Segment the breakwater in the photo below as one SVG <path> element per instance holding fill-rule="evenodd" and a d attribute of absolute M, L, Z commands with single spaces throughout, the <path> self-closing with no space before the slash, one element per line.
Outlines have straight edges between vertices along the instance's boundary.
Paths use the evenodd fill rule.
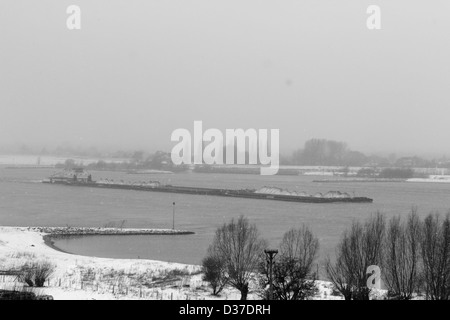
<path fill-rule="evenodd" d="M 181 235 L 194 234 L 194 232 L 184 230 L 166 229 L 139 229 L 117 228 L 95 228 L 73 227 L 30 227 L 29 230 L 35 232 L 44 233 L 51 237 L 79 236 L 96 235 Z"/>

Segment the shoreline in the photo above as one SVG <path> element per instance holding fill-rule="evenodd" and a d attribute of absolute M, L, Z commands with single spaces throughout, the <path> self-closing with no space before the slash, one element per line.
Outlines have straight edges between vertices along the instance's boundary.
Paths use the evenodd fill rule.
<path fill-rule="evenodd" d="M 406 183 L 404 182 L 411 183 L 439 183 L 441 184 L 450 183 L 450 178 L 443 179 L 433 178 L 419 178 L 399 179 L 395 179 L 375 178 L 371 179 L 341 178 L 335 179 L 318 179 L 311 181 L 314 183 Z"/>
<path fill-rule="evenodd" d="M 56 300 L 237 300 L 241 296 L 238 291 L 230 287 L 226 287 L 220 296 L 212 296 L 209 286 L 203 280 L 202 266 L 154 260 L 103 258 L 71 254 L 57 248 L 52 243 L 52 234 L 43 232 L 47 231 L 60 232 L 55 236 L 61 236 L 62 230 L 69 228 L 7 227 L 0 227 L 0 269 L 7 270 L 14 270 L 22 266 L 33 262 L 46 261 L 54 265 L 54 270 L 43 288 L 39 288 L 39 293 L 52 296 Z M 342 300 L 340 296 L 333 296 L 329 282 L 317 280 L 321 290 L 314 299 L 333 299 Z M 17 284 L 15 278 L 9 279 L 1 278 L 0 283 L 0 288 L 16 288 Z M 157 233 L 166 235 L 169 230 L 148 229 L 151 235 Z M 253 290 L 249 295 L 249 299 L 259 299 L 257 291 Z"/>
<path fill-rule="evenodd" d="M 40 235 L 42 239 L 43 243 L 46 247 L 61 253 L 74 256 L 78 256 L 78 254 L 66 251 L 60 248 L 55 245 L 55 239 L 60 239 L 76 237 L 99 236 L 170 236 L 193 235 L 195 232 L 184 230 L 162 229 L 144 229 L 122 228 L 102 228 L 80 227 L 8 227 L 0 226 L 0 231 L 8 230 L 10 231 L 15 230 L 25 232 L 25 231 Z M 93 258 L 97 259 L 98 257 L 88 256 L 83 256 L 81 257 Z M 0 239 L 0 247 L 3 243 Z M 143 259 L 145 260 L 154 261 L 150 259 Z M 122 260 L 131 260 L 129 259 L 119 259 Z M 100 259 L 107 259 L 109 258 L 98 258 Z"/>
<path fill-rule="evenodd" d="M 54 267 L 52 274 L 43 288 L 38 289 L 40 293 L 53 296 L 57 300 L 114 300 L 143 299 L 150 300 L 195 298 L 197 294 L 195 288 L 204 286 L 201 274 L 201 266 L 188 264 L 146 259 L 121 259 L 86 256 L 66 252 L 52 245 L 52 238 L 62 236 L 67 233 L 71 236 L 78 234 L 82 236 L 97 234 L 101 231 L 108 235 L 121 234 L 127 235 L 132 234 L 165 235 L 194 234 L 183 230 L 147 229 L 131 229 L 71 228 L 27 227 L 6 227 L 0 226 L 0 270 L 18 270 L 21 266 L 33 263 L 46 262 L 51 263 Z M 0 288 L 13 288 L 17 285 L 16 278 L 0 278 Z M 187 283 L 188 287 L 183 286 Z"/>
<path fill-rule="evenodd" d="M 379 178 L 369 179 L 361 178 L 363 179 L 349 178 L 340 178 L 336 179 L 330 179 L 314 180 L 311 182 L 316 183 L 379 183 L 383 182 L 394 183 L 398 183 L 407 182 L 407 180 L 405 179 L 389 179 Z"/>
<path fill-rule="evenodd" d="M 35 232 L 49 234 L 47 235 L 54 237 L 63 236 L 85 236 L 94 235 L 98 236 L 103 235 L 171 235 L 186 235 L 195 234 L 195 232 L 185 230 L 171 229 L 149 229 L 141 228 L 143 229 L 133 228 L 106 228 L 80 227 L 29 227 L 25 229 Z"/>
<path fill-rule="evenodd" d="M 50 235 L 43 235 L 44 244 L 50 248 L 57 251 L 65 254 L 74 255 L 73 253 L 68 252 L 61 249 L 56 246 L 55 245 L 53 239 Z"/>
<path fill-rule="evenodd" d="M 65 254 L 74 255 L 78 254 L 66 251 L 56 246 L 54 240 L 68 238 L 74 238 L 94 236 L 171 236 L 192 235 L 196 232 L 182 230 L 162 229 L 147 229 L 103 228 L 87 228 L 47 227 L 35 227 L 38 231 L 44 233 L 42 237 L 44 241 L 44 244 L 52 249 Z"/>

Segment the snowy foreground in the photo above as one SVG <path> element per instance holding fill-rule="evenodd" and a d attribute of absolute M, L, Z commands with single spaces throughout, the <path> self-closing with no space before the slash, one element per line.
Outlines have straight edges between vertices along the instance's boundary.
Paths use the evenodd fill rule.
<path fill-rule="evenodd" d="M 109 259 L 74 255 L 55 250 L 45 244 L 43 237 L 54 230 L 50 228 L 34 228 L 0 227 L 0 271 L 16 269 L 28 262 L 47 260 L 56 266 L 55 271 L 46 284 L 46 288 L 36 289 L 35 293 L 53 296 L 55 300 L 110 300 L 123 299 L 180 300 L 239 299 L 240 295 L 238 291 L 228 288 L 218 297 L 213 297 L 207 283 L 203 282 L 200 266 L 182 264 L 148 260 L 128 259 Z M 341 299 L 340 296 L 332 295 L 331 284 L 320 281 L 321 290 L 316 299 Z M 12 277 L 0 276 L 0 289 L 10 289 L 23 286 Z M 249 299 L 257 299 L 257 294 L 251 293 Z"/>

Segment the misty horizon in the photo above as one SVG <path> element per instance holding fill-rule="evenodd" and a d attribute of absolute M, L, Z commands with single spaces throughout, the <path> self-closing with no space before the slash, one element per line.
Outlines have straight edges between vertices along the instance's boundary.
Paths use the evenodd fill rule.
<path fill-rule="evenodd" d="M 69 145 L 84 149 L 169 151 L 175 145 L 170 140 L 171 133 L 178 128 L 192 129 L 194 120 L 203 120 L 206 128 L 280 129 L 280 152 L 289 154 L 302 147 L 306 140 L 317 138 L 347 142 L 350 149 L 370 154 L 441 156 L 450 154 L 447 143 L 450 70 L 447 61 L 450 51 L 446 38 L 450 26 L 448 1 L 437 1 L 432 8 L 419 1 L 377 1 L 383 9 L 383 29 L 375 32 L 366 29 L 368 1 L 333 2 L 293 1 L 277 4 L 266 1 L 229 2 L 214 5 L 207 1 L 183 2 L 136 1 L 132 4 L 78 1 L 82 11 L 82 30 L 70 31 L 65 26 L 67 1 L 54 5 L 49 2 L 27 3 L 17 2 L 0 5 L 1 50 L 0 145 L 7 147 L 25 145 L 38 149 Z"/>
<path fill-rule="evenodd" d="M 117 156 L 121 154 L 126 154 L 131 155 L 136 152 L 141 152 L 148 156 L 158 152 L 171 153 L 171 148 L 164 149 L 152 148 L 135 148 L 129 147 L 119 148 L 108 146 L 99 146 L 91 145 L 85 146 L 80 144 L 64 143 L 55 145 L 34 146 L 25 144 L 18 144 L 0 145 L 0 155 L 18 155 L 41 156 L 80 156 L 84 155 L 89 157 L 100 158 L 113 156 Z M 404 152 L 369 152 L 353 148 L 344 141 L 337 141 L 330 139 L 316 139 L 314 138 L 310 140 L 321 140 L 342 143 L 346 145 L 348 151 L 359 152 L 369 157 L 381 157 L 398 159 L 404 157 L 418 157 L 430 160 L 435 160 L 449 157 L 447 153 L 426 153 Z M 293 156 L 297 152 L 304 150 L 305 146 L 304 144 L 292 150 L 281 150 L 280 156 L 284 158 Z M 237 147 L 236 152 L 241 153 L 248 152 L 247 147 L 244 152 Z M 209 144 L 205 143 L 204 147 Z M 195 152 L 193 147 L 192 152 Z"/>

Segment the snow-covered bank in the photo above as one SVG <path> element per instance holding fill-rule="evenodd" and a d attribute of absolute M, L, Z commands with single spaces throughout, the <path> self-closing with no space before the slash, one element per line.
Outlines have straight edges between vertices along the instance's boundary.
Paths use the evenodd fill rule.
<path fill-rule="evenodd" d="M 42 231 L 50 231 L 49 229 L 10 227 L 0 227 L 0 270 L 9 270 L 18 268 L 31 260 L 46 260 L 55 265 L 55 271 L 46 287 L 38 290 L 41 294 L 52 295 L 56 299 L 187 299 L 196 299 L 200 298 L 195 289 L 203 286 L 199 266 L 148 260 L 118 259 L 111 259 L 81 256 L 69 254 L 55 250 L 45 244 L 44 237 L 50 234 Z M 0 280 L 0 288 L 15 284 L 11 283 L 12 279 L 7 279 L 3 276 Z"/>
<path fill-rule="evenodd" d="M 30 261 L 48 261 L 55 265 L 55 271 L 47 282 L 45 288 L 37 289 L 36 293 L 53 296 L 55 300 L 100 300 L 131 299 L 174 300 L 239 299 L 239 292 L 231 288 L 226 288 L 219 297 L 212 296 L 211 291 L 207 284 L 203 281 L 200 266 L 148 260 L 128 259 L 113 259 L 90 257 L 74 255 L 55 250 L 45 244 L 44 237 L 67 228 L 35 228 L 13 227 L 0 227 L 0 271 L 11 270 L 16 270 Z M 330 283 L 323 281 L 318 281 L 320 292 L 315 299 L 343 299 L 334 294 Z M 17 287 L 18 283 L 14 277 L 0 276 L 0 289 L 9 289 Z M 254 291 L 249 295 L 249 299 L 259 299 Z"/>
<path fill-rule="evenodd" d="M 408 179 L 407 182 L 417 182 L 436 183 L 450 183 L 450 176 L 446 175 L 430 175 L 429 178 L 416 178 Z"/>

